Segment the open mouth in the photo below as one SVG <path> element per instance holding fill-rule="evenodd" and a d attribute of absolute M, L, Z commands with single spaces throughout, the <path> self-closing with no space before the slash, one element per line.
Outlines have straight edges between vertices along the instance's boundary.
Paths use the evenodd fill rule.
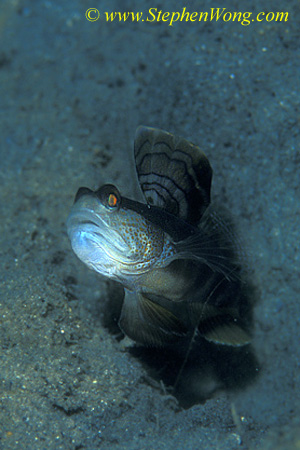
<path fill-rule="evenodd" d="M 73 247 L 73 242 L 77 240 L 80 241 L 84 241 L 86 246 L 90 240 L 91 245 L 93 242 L 99 246 L 103 242 L 109 242 L 109 233 L 105 233 L 105 229 L 109 227 L 92 211 L 86 208 L 76 208 L 76 204 L 72 211 L 67 220 L 67 231 Z"/>
<path fill-rule="evenodd" d="M 117 262 L 123 261 L 126 262 L 126 255 L 130 252 L 128 246 L 120 234 L 114 229 L 99 215 L 94 210 L 81 206 L 79 207 L 75 204 L 67 221 L 67 230 L 73 249 L 78 256 L 83 259 L 79 254 L 84 255 L 86 259 L 97 252 L 101 258 L 110 259 Z"/>

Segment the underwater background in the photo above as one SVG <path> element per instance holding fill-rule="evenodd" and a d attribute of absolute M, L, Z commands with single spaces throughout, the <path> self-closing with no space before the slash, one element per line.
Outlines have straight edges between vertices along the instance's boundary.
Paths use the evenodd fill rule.
<path fill-rule="evenodd" d="M 300 157 L 300 84 L 300 13 L 298 1 L 247 2 L 227 1 L 222 5 L 212 1 L 162 2 L 142 1 L 52 0 L 2 0 L 0 7 L 0 159 L 1 195 L 0 245 L 1 259 L 0 284 L 0 449 L 191 449 L 299 449 L 300 433 L 300 257 L 300 198 L 299 179 Z M 223 354 L 216 367 L 199 369 L 199 390 L 213 393 L 206 400 L 184 409 L 156 376 L 104 326 L 103 305 L 109 308 L 110 290 L 106 280 L 85 268 L 73 254 L 67 237 L 65 224 L 78 186 L 94 189 L 105 183 L 115 183 L 124 196 L 139 199 L 133 156 L 134 129 L 141 124 L 164 129 L 190 140 L 205 152 L 213 168 L 212 200 L 224 205 L 232 214 L 249 254 L 249 269 L 255 290 L 254 326 L 251 350 L 255 356 L 255 368 L 239 370 L 237 362 L 231 367 Z M 105 12 L 142 11 L 147 17 L 150 7 L 164 12 L 207 11 L 218 7 L 227 11 L 253 11 L 253 18 L 260 12 L 288 12 L 288 21 L 251 21 L 247 26 L 235 21 L 177 21 L 171 27 L 167 21 L 106 21 Z M 97 7 L 100 14 L 99 21 L 86 20 L 86 10 Z M 229 381 L 214 378 L 217 371 L 231 377 Z"/>

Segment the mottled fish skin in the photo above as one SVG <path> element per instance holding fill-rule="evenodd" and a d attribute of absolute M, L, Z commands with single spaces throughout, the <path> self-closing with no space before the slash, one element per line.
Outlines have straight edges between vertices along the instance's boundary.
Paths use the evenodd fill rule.
<path fill-rule="evenodd" d="M 73 250 L 82 261 L 97 272 L 120 282 L 129 289 L 135 288 L 137 276 L 159 267 L 165 267 L 168 263 L 169 258 L 175 254 L 175 248 L 163 231 L 136 212 L 123 207 L 112 208 L 102 203 L 101 198 L 102 192 L 110 185 L 107 185 L 95 192 L 89 190 L 76 201 L 67 220 L 67 228 Z M 113 187 L 113 193 L 117 189 Z"/>
<path fill-rule="evenodd" d="M 249 338 L 239 314 L 242 297 L 239 277 L 240 267 L 235 256 L 235 242 L 228 224 L 224 225 L 209 205 L 212 170 L 206 156 L 199 148 L 185 140 L 162 130 L 146 127 L 138 127 L 135 140 L 135 158 L 138 179 L 146 204 L 123 197 L 114 185 L 105 185 L 94 192 L 87 188 L 80 188 L 67 223 L 67 228 L 73 250 L 84 263 L 99 273 L 121 283 L 126 290 L 119 324 L 124 333 L 134 340 L 145 345 L 164 346 L 190 336 L 196 329 L 203 338 L 218 344 L 238 346 L 248 344 Z"/>

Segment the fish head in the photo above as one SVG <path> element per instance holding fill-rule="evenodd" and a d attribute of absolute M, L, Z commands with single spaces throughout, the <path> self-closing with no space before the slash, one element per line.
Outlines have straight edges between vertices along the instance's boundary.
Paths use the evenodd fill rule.
<path fill-rule="evenodd" d="M 76 194 L 75 201 L 67 221 L 67 231 L 75 254 L 89 267 L 101 274 L 124 283 L 124 276 L 141 274 L 149 269 L 161 255 L 164 244 L 164 233 L 156 226 L 151 223 L 140 214 L 123 206 L 121 194 L 114 185 L 107 184 L 95 191 L 86 188 L 80 188 Z"/>

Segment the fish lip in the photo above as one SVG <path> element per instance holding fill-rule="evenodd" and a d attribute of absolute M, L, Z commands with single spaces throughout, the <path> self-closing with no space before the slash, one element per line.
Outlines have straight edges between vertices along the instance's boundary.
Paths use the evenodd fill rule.
<path fill-rule="evenodd" d="M 75 206 L 68 217 L 67 222 L 67 229 L 72 228 L 76 223 L 76 227 L 88 224 L 94 225 L 98 227 L 102 226 L 108 227 L 104 220 L 103 220 L 99 214 L 98 214 L 93 210 L 85 207 L 85 208 L 81 207 L 80 209 L 76 209 L 76 206 Z"/>
<path fill-rule="evenodd" d="M 75 208 L 71 212 L 67 220 L 67 232 L 70 239 L 72 240 L 72 235 L 74 232 L 78 233 L 80 229 L 82 233 L 88 226 L 90 232 L 94 229 L 94 234 L 95 234 L 106 241 L 109 240 L 105 236 L 105 234 L 100 230 L 104 228 L 108 230 L 108 227 L 104 220 L 97 214 L 92 210 L 88 208 L 81 208 L 77 210 Z"/>
<path fill-rule="evenodd" d="M 97 248 L 99 252 L 104 252 L 107 258 L 111 259 L 111 263 L 127 263 L 126 255 L 124 261 L 124 254 L 127 254 L 129 250 L 128 246 L 120 234 L 110 227 L 106 221 L 93 208 L 78 206 L 75 204 L 67 220 L 67 231 L 73 250 L 77 253 L 75 249 L 78 248 L 78 244 L 81 236 L 85 235 L 85 240 L 88 242 L 89 246 Z"/>

